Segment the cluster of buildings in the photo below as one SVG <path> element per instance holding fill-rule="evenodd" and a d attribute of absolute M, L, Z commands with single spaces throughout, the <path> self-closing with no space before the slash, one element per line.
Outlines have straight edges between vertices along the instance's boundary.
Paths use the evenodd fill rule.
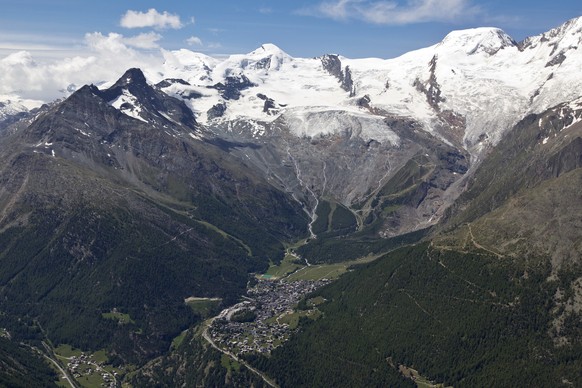
<path fill-rule="evenodd" d="M 248 297 L 242 302 L 223 310 L 219 316 L 214 320 L 208 331 L 213 342 L 234 354 L 239 355 L 247 353 L 270 353 L 273 349 L 289 339 L 292 330 L 288 324 L 279 321 L 287 314 L 293 314 L 297 303 L 307 295 L 323 285 L 328 284 L 329 280 L 319 280 L 315 281 L 301 280 L 292 282 L 264 280 L 260 279 L 256 285 L 247 291 Z M 238 320 L 237 317 L 242 316 L 248 317 L 252 313 L 253 319 L 247 322 Z"/>
<path fill-rule="evenodd" d="M 90 357 L 83 353 L 79 356 L 75 356 L 71 357 L 67 365 L 69 371 L 76 380 L 82 377 L 91 375 L 95 373 L 99 373 L 103 381 L 101 386 L 111 388 L 117 387 L 117 384 L 115 376 L 104 370 L 102 366 L 93 361 Z"/>

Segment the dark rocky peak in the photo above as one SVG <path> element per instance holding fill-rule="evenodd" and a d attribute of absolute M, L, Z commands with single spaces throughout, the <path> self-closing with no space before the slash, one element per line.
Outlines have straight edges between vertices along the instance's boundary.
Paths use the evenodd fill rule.
<path fill-rule="evenodd" d="M 141 69 L 137 68 L 132 68 L 127 70 L 122 77 L 118 79 L 118 81 L 111 87 L 114 88 L 121 87 L 125 87 L 136 84 L 147 85 L 147 81 Z"/>
<path fill-rule="evenodd" d="M 119 121 L 125 119 L 121 113 L 109 105 L 101 96 L 101 92 L 95 85 L 85 85 L 75 92 L 65 100 L 51 106 L 46 109 L 20 133 L 25 142 L 35 145 L 37 152 L 55 149 L 62 154 L 62 149 L 77 150 L 83 149 L 83 144 L 90 143 L 105 136 L 114 130 L 113 126 L 123 126 Z M 39 148 L 38 144 L 42 143 L 46 145 Z M 129 117 L 125 120 L 129 122 Z"/>
<path fill-rule="evenodd" d="M 354 97 L 356 93 L 353 83 L 351 71 L 348 66 L 345 67 L 345 71 L 342 71 L 342 64 L 340 59 L 338 55 L 334 54 L 327 54 L 321 57 L 322 66 L 328 73 L 338 79 L 339 82 L 342 89 L 350 93 L 350 97 Z"/>
<path fill-rule="evenodd" d="M 80 119 L 91 120 L 95 116 L 99 116 L 98 111 L 102 111 L 104 107 L 108 105 L 101 95 L 103 93 L 94 85 L 84 85 L 70 96 L 66 99 L 54 105 L 44 113 L 47 115 L 53 115 L 62 116 L 65 120 Z"/>
<path fill-rule="evenodd" d="M 111 151 L 114 144 L 127 150 L 129 138 L 133 142 L 132 149 L 149 141 L 153 144 L 164 144 L 170 139 L 181 136 L 185 138 L 199 130 L 192 112 L 181 100 L 171 97 L 143 82 L 143 78 L 138 76 L 134 78 L 135 72 L 125 73 L 123 78 L 112 87 L 103 91 L 92 85 L 85 85 L 65 100 L 55 105 L 40 115 L 28 126 L 17 134 L 36 153 L 43 153 L 52 157 L 70 158 L 85 163 L 120 167 Z M 137 84 L 130 83 L 135 79 Z"/>
<path fill-rule="evenodd" d="M 156 85 L 156 87 L 161 88 L 165 88 L 171 86 L 175 84 L 178 84 L 186 86 L 191 86 L 191 84 L 186 81 L 182 79 L 177 79 L 171 78 L 169 79 L 165 79 L 160 82 Z"/>
<path fill-rule="evenodd" d="M 224 82 L 218 83 L 212 86 L 216 89 L 220 91 L 222 97 L 226 100 L 239 100 L 241 93 L 241 91 L 249 88 L 257 86 L 257 85 L 253 83 L 243 74 L 237 75 L 230 75 L 226 77 Z"/>
<path fill-rule="evenodd" d="M 65 102 L 74 103 L 74 102 L 84 100 L 88 98 L 91 99 L 100 98 L 101 92 L 95 85 L 91 84 L 92 85 L 85 85 L 80 88 L 65 100 Z"/>
<path fill-rule="evenodd" d="M 98 95 L 108 103 L 113 105 L 123 113 L 135 119 L 143 121 L 152 125 L 160 124 L 161 125 L 182 125 L 194 129 L 197 125 L 192 111 L 180 100 L 169 96 L 160 90 L 148 84 L 145 77 L 140 69 L 132 68 L 127 71 L 114 85 L 106 90 L 98 91 Z"/>
<path fill-rule="evenodd" d="M 343 75 L 341 65 L 342 67 L 341 61 L 337 55 L 333 54 L 327 54 L 323 56 L 322 55 L 321 60 L 323 68 L 331 75 L 335 77 L 339 80 L 343 80 Z"/>
<path fill-rule="evenodd" d="M 122 77 L 112 86 L 105 90 L 101 91 L 101 96 L 108 101 L 111 101 L 123 94 L 125 89 L 127 91 L 139 99 L 147 99 L 151 97 L 155 94 L 155 90 L 148 83 L 142 71 L 136 68 L 133 68 L 126 71 Z"/>

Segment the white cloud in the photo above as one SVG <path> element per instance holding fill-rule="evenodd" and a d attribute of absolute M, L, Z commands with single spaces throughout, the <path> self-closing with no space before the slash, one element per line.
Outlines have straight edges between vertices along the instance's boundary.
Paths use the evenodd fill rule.
<path fill-rule="evenodd" d="M 158 42 L 162 37 L 161 35 L 153 32 L 149 32 L 147 33 L 143 33 L 136 36 L 131 37 L 122 39 L 126 45 L 142 49 L 154 49 L 160 47 Z"/>
<path fill-rule="evenodd" d="M 162 68 L 163 58 L 160 52 L 143 51 L 143 49 L 157 48 L 157 41 L 162 37 L 154 33 L 146 33 L 128 37 L 115 33 L 104 34 L 97 32 L 85 34 L 84 46 L 74 55 L 64 58 L 46 60 L 46 57 L 39 60 L 37 55 L 26 51 L 14 52 L 5 57 L 0 59 L 0 72 L 2 79 L 0 86 L 0 94 L 11 95 L 17 95 L 22 98 L 40 100 L 47 102 L 64 96 L 63 90 L 72 84 L 79 86 L 92 83 L 96 84 L 115 81 L 119 77 L 129 68 L 136 67 L 144 69 L 152 78 L 152 82 L 157 82 L 157 70 Z"/>
<path fill-rule="evenodd" d="M 269 7 L 263 7 L 259 9 L 259 13 L 264 14 L 271 14 L 273 13 L 273 9 Z"/>
<path fill-rule="evenodd" d="M 70 84 L 75 83 L 80 79 L 77 76 L 82 74 L 93 67 L 97 59 L 93 56 L 85 57 L 75 57 L 50 64 L 37 63 L 29 52 L 22 51 L 11 54 L 0 60 L 0 71 L 3 81 L 0 85 L 0 94 L 16 94 L 23 98 L 49 101 L 59 97 L 59 90 L 65 88 Z"/>
<path fill-rule="evenodd" d="M 9 55 L 1 60 L 0 59 L 0 64 L 7 66 L 21 66 L 25 67 L 30 66 L 37 66 L 33 59 L 30 53 L 26 51 L 21 51 Z"/>
<path fill-rule="evenodd" d="M 106 50 L 114 52 L 127 51 L 128 47 L 132 47 L 140 49 L 152 49 L 159 48 L 158 42 L 163 36 L 153 32 L 143 33 L 135 36 L 127 37 L 117 33 L 110 33 L 106 36 L 98 32 L 85 34 L 85 40 L 89 48 L 93 50 L 100 51 Z"/>
<path fill-rule="evenodd" d="M 171 28 L 174 29 L 179 29 L 183 27 L 183 25 L 180 19 L 179 15 L 171 14 L 165 11 L 160 13 L 155 9 L 152 8 L 145 12 L 129 10 L 122 16 L 120 23 L 121 26 L 127 28 L 138 28 L 151 27 L 161 29 Z"/>
<path fill-rule="evenodd" d="M 192 46 L 203 46 L 203 42 L 202 41 L 199 37 L 193 36 L 186 40 L 186 43 Z"/>
<path fill-rule="evenodd" d="M 460 20 L 481 13 L 481 9 L 477 6 L 471 4 L 471 0 L 417 0 L 393 1 L 347 0 L 325 1 L 314 8 L 302 9 L 300 13 L 314 16 L 325 17 L 337 20 L 343 20 L 356 19 L 375 24 L 394 25 L 401 25 L 435 21 L 439 22 Z"/>

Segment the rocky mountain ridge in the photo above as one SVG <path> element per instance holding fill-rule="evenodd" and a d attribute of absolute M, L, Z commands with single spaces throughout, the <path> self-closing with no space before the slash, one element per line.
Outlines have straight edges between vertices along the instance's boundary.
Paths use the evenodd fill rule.
<path fill-rule="evenodd" d="M 518 121 L 530 113 L 541 112 L 553 106 L 577 98 L 582 87 L 581 81 L 573 75 L 582 62 L 578 44 L 582 38 L 582 17 L 541 35 L 517 43 L 500 29 L 480 28 L 452 32 L 436 45 L 408 53 L 396 59 L 351 59 L 336 55 L 325 55 L 319 58 L 294 58 L 273 44 L 265 44 L 247 55 L 235 55 L 219 60 L 183 50 L 167 53 L 163 73 L 172 77 L 159 85 L 164 92 L 183 100 L 193 112 L 203 129 L 201 136 L 226 138 L 230 141 L 263 145 L 251 150 L 234 147 L 231 152 L 251 164 L 283 189 L 292 193 L 305 206 L 307 213 L 313 216 L 319 199 L 327 198 L 349 207 L 360 220 L 360 226 L 373 212 L 365 203 L 370 203 L 385 184 L 412 158 L 422 153 L 437 161 L 441 158 L 426 150 L 432 147 L 426 143 L 437 143 L 466 159 L 464 170 L 444 172 L 453 178 L 440 179 L 449 183 L 439 185 L 438 194 L 427 194 L 426 201 L 402 206 L 395 210 L 393 220 L 386 223 L 384 232 L 399 234 L 434 224 L 463 189 L 465 172 L 470 176 L 482 159 Z M 407 140 L 412 136 L 418 141 L 420 130 L 422 141 L 413 145 Z"/>
<path fill-rule="evenodd" d="M 19 322 L 27 317 L 35 317 L 55 341 L 85 348 L 112 345 L 113 352 L 126 361 L 138 361 L 168 349 L 170 339 L 199 318 L 183 301 L 192 295 L 236 299 L 245 289 L 249 272 L 264 271 L 270 260 L 279 260 L 283 253 L 283 242 L 305 237 L 307 221 L 299 205 L 225 151 L 222 143 L 203 142 L 197 137 L 198 126 L 191 112 L 183 103 L 147 84 L 141 70 L 130 69 L 112 87 L 101 90 L 92 85 L 82 87 L 62 102 L 45 107 L 29 120 L 21 121 L 3 136 L 0 145 L 0 290 L 2 295 L 3 325 L 26 336 L 38 337 Z M 128 326 L 112 325 L 102 314 L 112 310 L 126 311 L 134 322 Z"/>
<path fill-rule="evenodd" d="M 203 96 L 188 103 L 201 122 L 211 124 L 212 120 L 250 120 L 258 123 L 275 121 L 278 117 L 264 113 L 259 93 L 271 99 L 279 108 L 279 115 L 294 117 L 311 112 L 340 110 L 356 114 L 404 116 L 419 122 L 426 131 L 439 135 L 450 141 L 456 137 L 457 144 L 466 148 L 477 158 L 485 144 L 496 144 L 504 132 L 529 112 L 540 112 L 558 103 L 568 101 L 578 96 L 562 87 L 575 81 L 568 70 L 578 65 L 581 60 L 577 50 L 581 37 L 582 19 L 573 19 L 562 26 L 536 37 L 529 38 L 519 44 L 501 30 L 494 28 L 479 28 L 452 32 L 436 45 L 408 53 L 393 59 L 351 59 L 336 55 L 325 55 L 319 58 L 293 58 L 274 45 L 268 44 L 246 55 L 235 55 L 220 61 L 182 50 L 168 53 L 163 73 L 186 80 L 189 85 L 177 85 L 166 92 L 180 94 L 185 90 L 197 90 Z M 213 90 L 213 85 L 234 76 L 245 77 L 250 81 L 238 100 L 226 102 L 227 109 L 220 118 L 214 117 L 209 121 L 206 113 L 212 106 L 227 101 Z M 465 120 L 466 128 L 457 128 L 460 133 L 452 134 L 440 127 L 451 125 L 439 114 L 439 110 L 451 110 L 461 121 Z M 307 131 L 299 126 L 295 134 L 311 136 L 326 133 L 319 129 Z M 376 139 L 382 134 L 362 132 L 365 140 Z M 368 105 L 375 108 L 372 112 L 358 103 L 363 97 L 368 99 Z M 483 111 L 496 111 L 500 113 L 486 120 Z M 263 131 L 257 130 L 254 135 L 259 136 Z M 202 66 L 190 64 L 202 61 Z"/>
<path fill-rule="evenodd" d="M 230 153 L 251 166 L 281 190 L 292 193 L 314 222 L 318 203 L 322 199 L 340 203 L 352 210 L 361 230 L 381 213 L 384 225 L 380 235 L 395 235 L 434 225 L 464 189 L 466 181 L 485 156 L 513 126 L 529 113 L 539 113 L 553 106 L 574 100 L 582 89 L 582 81 L 575 75 L 582 62 L 578 45 L 582 39 L 582 17 L 539 36 L 518 43 L 498 28 L 481 28 L 450 32 L 439 44 L 392 59 L 349 59 L 336 54 L 315 58 L 294 58 L 273 44 L 265 44 L 251 53 L 218 59 L 185 50 L 165 52 L 165 62 L 160 70 L 143 69 L 147 77 L 130 74 L 103 93 L 108 103 L 126 116 L 163 127 L 170 132 L 185 126 L 190 137 L 204 141 L 225 141 L 238 146 L 227 147 Z M 427 158 L 431 175 L 421 174 L 402 187 L 401 196 L 408 190 L 417 193 L 413 201 L 392 198 L 387 202 L 378 197 L 386 183 L 409 169 L 409 161 Z M 176 98 L 181 104 L 147 100 L 136 84 L 147 85 Z M 464 168 L 447 169 L 448 155 L 456 155 Z M 142 117 L 147 112 L 158 112 L 148 119 Z"/>

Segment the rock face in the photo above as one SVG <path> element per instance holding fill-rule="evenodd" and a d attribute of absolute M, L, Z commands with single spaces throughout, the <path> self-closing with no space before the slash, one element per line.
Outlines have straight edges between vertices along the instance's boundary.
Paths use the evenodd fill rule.
<path fill-rule="evenodd" d="M 337 55 L 329 54 L 321 57 L 321 62 L 324 69 L 328 73 L 336 78 L 340 83 L 341 88 L 345 91 L 349 93 L 349 97 L 354 97 L 356 94 L 353 81 L 351 72 L 349 66 L 345 66 L 345 71 L 342 70 L 342 65 L 341 61 Z"/>
<path fill-rule="evenodd" d="M 292 194 L 312 217 L 320 199 L 326 198 L 349 207 L 359 218 L 361 227 L 382 202 L 373 200 L 386 184 L 399 176 L 401 169 L 424 154 L 439 178 L 422 175 L 409 181 L 408 190 L 419 184 L 426 193 L 416 201 L 391 207 L 391 214 L 409 224 L 399 229 L 389 222 L 378 234 L 395 234 L 434 224 L 465 186 L 466 181 L 486 155 L 515 124 L 529 113 L 539 113 L 557 104 L 575 99 L 582 82 L 573 75 L 582 63 L 578 45 L 582 39 L 582 19 L 575 19 L 551 31 L 518 44 L 500 29 L 482 28 L 451 32 L 439 44 L 389 60 L 371 59 L 354 60 L 333 54 L 311 59 L 293 58 L 272 44 L 266 44 L 250 53 L 219 60 L 183 50 L 166 54 L 167 64 L 161 72 L 165 79 L 152 88 L 138 69 L 131 69 L 108 91 L 84 90 L 101 98 L 127 117 L 173 131 L 176 124 L 199 138 L 220 138 L 230 144 L 252 144 L 256 147 L 227 147 L 231 155 L 238 157 L 280 188 Z M 462 156 L 463 169 L 450 169 L 447 154 Z M 178 99 L 171 99 L 159 90 Z"/>
<path fill-rule="evenodd" d="M 240 76 L 230 76 L 226 77 L 224 83 L 218 83 L 214 85 L 214 88 L 218 90 L 223 98 L 226 100 L 238 100 L 241 95 L 241 91 L 249 88 L 255 86 L 244 74 Z"/>
<path fill-rule="evenodd" d="M 235 147 L 229 151 L 263 174 L 273 185 L 293 194 L 294 198 L 304 206 L 307 213 L 313 218 L 319 201 L 325 199 L 340 203 L 352 210 L 358 221 L 360 230 L 373 222 L 384 224 L 378 236 L 388 237 L 412 231 L 429 226 L 436 222 L 450 202 L 458 193 L 453 184 L 467 172 L 469 165 L 469 156 L 464 150 L 453 147 L 430 135 L 418 130 L 418 122 L 396 117 L 377 122 L 394 133 L 392 142 L 386 140 L 362 139 L 356 129 L 357 123 L 346 121 L 350 126 L 345 132 L 312 137 L 298 137 L 289 133 L 287 120 L 281 119 L 264 127 L 260 143 L 252 136 L 245 137 L 248 133 L 243 124 L 239 123 L 240 127 L 228 127 L 214 126 L 213 132 L 233 141 L 249 144 L 260 144 L 260 147 Z M 341 119 L 341 112 L 328 112 L 325 121 L 335 120 L 328 115 L 338 115 Z M 386 210 L 391 209 L 387 217 Z"/>
<path fill-rule="evenodd" d="M 468 184 L 469 188 L 453 206 L 442 229 L 448 229 L 469 223 L 473 224 L 473 231 L 478 234 L 483 245 L 494 247 L 498 253 L 510 255 L 516 252 L 533 257 L 551 257 L 554 275 L 577 262 L 582 248 L 576 241 L 582 230 L 576 218 L 579 194 L 577 187 L 580 180 L 580 168 L 582 164 L 582 100 L 578 99 L 572 102 L 559 105 L 537 115 L 528 116 L 518 123 L 482 164 Z M 556 224 L 569 225 L 560 229 Z"/>
<path fill-rule="evenodd" d="M 207 115 L 208 119 L 211 120 L 217 118 L 219 118 L 223 116 L 227 109 L 227 105 L 223 103 L 220 103 L 215 105 L 210 109 L 208 110 Z"/>

